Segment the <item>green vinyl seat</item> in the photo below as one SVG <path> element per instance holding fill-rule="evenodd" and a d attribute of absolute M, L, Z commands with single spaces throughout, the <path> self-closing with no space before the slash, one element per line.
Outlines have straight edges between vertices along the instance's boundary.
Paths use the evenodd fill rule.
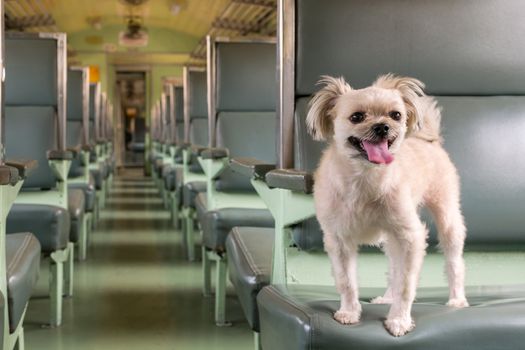
<path fill-rule="evenodd" d="M 94 169 L 90 169 L 90 175 L 93 177 L 94 183 L 96 190 L 101 190 L 103 185 L 103 182 L 105 177 L 104 172 L 105 174 L 104 167 L 100 166 Z"/>
<path fill-rule="evenodd" d="M 9 311 L 9 326 L 11 333 L 15 330 L 20 322 L 32 293 L 33 288 L 37 281 L 39 275 L 41 250 L 39 241 L 30 233 L 15 233 L 9 234 L 6 238 L 6 255 L 7 277 L 7 289 L 8 293 L 7 300 Z"/>
<path fill-rule="evenodd" d="M 274 228 L 269 228 L 263 229 L 259 227 L 234 227 L 228 236 L 226 242 L 226 246 L 229 274 L 229 278 L 234 286 L 246 318 L 250 326 L 255 332 L 259 332 L 259 314 L 257 306 L 257 296 L 261 289 L 270 283 L 270 278 L 272 259 L 271 252 L 273 248 L 274 240 Z"/>
<path fill-rule="evenodd" d="M 32 232 L 39 241 L 43 253 L 48 255 L 54 251 L 65 249 L 69 240 L 70 228 L 70 216 L 68 211 L 63 208 L 56 206 L 33 204 L 18 204 L 14 203 L 7 217 L 6 226 L 7 234 L 22 232 Z"/>
<path fill-rule="evenodd" d="M 68 184 L 68 188 L 70 191 L 74 189 L 80 189 L 84 192 L 85 206 L 85 212 L 93 212 L 95 208 L 96 196 L 96 188 L 94 182 L 93 176 L 90 176 L 90 182 L 86 184 L 87 183 L 74 183 Z"/>
<path fill-rule="evenodd" d="M 3 293 L 0 293 L 0 311 L 3 315 L 5 312 L 7 307 L 8 307 L 5 299 Z M 0 327 L 2 327 L 2 329 L 5 329 L 4 317 L 3 316 L 0 320 Z M 0 335 L 0 342 L 4 343 L 4 336 L 5 336 L 4 332 L 1 332 Z"/>
<path fill-rule="evenodd" d="M 339 297 L 334 288 L 317 286 L 273 285 L 262 289 L 258 296 L 260 314 L 263 324 L 264 348 L 289 350 L 294 349 L 401 349 L 406 350 L 431 349 L 520 349 L 525 341 L 523 317 L 525 313 L 525 288 L 502 287 L 467 289 L 467 293 L 471 307 L 459 310 L 445 306 L 447 299 L 448 291 L 441 289 L 428 289 L 418 294 L 418 299 L 413 308 L 412 313 L 417 326 L 414 331 L 400 338 L 394 338 L 384 330 L 383 321 L 390 305 L 378 305 L 369 303 L 370 298 L 382 294 L 382 289 L 361 290 L 362 318 L 360 323 L 353 325 L 342 325 L 333 319 L 333 314 L 339 307 Z M 283 336 L 282 329 L 287 333 Z"/>
<path fill-rule="evenodd" d="M 184 185 L 182 193 L 183 195 L 183 206 L 195 208 L 195 201 L 197 196 L 201 193 L 206 193 L 206 182 L 202 181 L 192 181 L 194 182 L 189 182 Z"/>
<path fill-rule="evenodd" d="M 162 172 L 162 177 L 164 180 L 164 186 L 167 191 L 174 191 L 181 185 L 183 173 L 183 169 L 180 167 L 176 167 L 172 165 L 164 165 Z"/>
<path fill-rule="evenodd" d="M 274 220 L 272 215 L 267 209 L 245 208 L 233 208 L 207 209 L 206 200 L 206 193 L 199 193 L 195 200 L 195 204 L 199 221 L 202 231 L 202 243 L 204 247 L 220 252 L 224 252 L 226 247 L 226 239 L 233 228 L 245 226 L 267 227 L 269 228 L 274 226 Z"/>
<path fill-rule="evenodd" d="M 229 159 L 233 157 L 254 157 L 271 164 L 275 164 L 276 97 L 275 78 L 275 67 L 276 47 L 273 41 L 265 41 L 239 42 L 209 38 L 210 42 L 208 48 L 214 51 L 210 55 L 215 58 L 209 65 L 213 67 L 208 73 L 210 107 L 208 118 L 210 129 L 208 143 L 210 147 L 199 152 L 199 159 L 207 178 L 207 192 L 196 195 L 195 204 L 198 218 L 202 232 L 203 269 L 204 289 L 205 295 L 210 293 L 210 265 L 213 260 L 216 266 L 215 317 L 216 324 L 220 326 L 227 324 L 225 317 L 225 292 L 227 279 L 226 238 L 234 226 L 249 226 L 272 227 L 276 224 L 271 213 L 257 194 L 249 179 L 234 171 L 229 165 Z"/>
<path fill-rule="evenodd" d="M 276 227 L 275 244 L 267 254 L 273 254 L 271 283 L 258 292 L 257 301 L 261 345 L 263 349 L 281 350 L 316 349 L 521 349 L 525 340 L 525 275 L 522 270 L 525 259 L 525 163 L 514 151 L 525 149 L 524 138 L 510 136 L 525 123 L 525 89 L 522 83 L 525 73 L 522 57 L 525 47 L 518 34 L 525 29 L 525 24 L 513 20 L 514 14 L 525 10 L 525 4 L 518 0 L 507 0 L 504 5 L 486 1 L 473 2 L 458 0 L 452 2 L 388 0 L 375 1 L 373 6 L 360 0 L 330 0 L 321 2 L 313 0 L 280 1 L 288 5 L 284 35 L 293 29 L 294 40 L 285 40 L 283 51 L 295 58 L 282 65 L 281 85 L 290 74 L 294 77 L 292 91 L 285 91 L 280 124 L 293 125 L 292 130 L 281 130 L 280 136 L 286 134 L 289 148 L 281 153 L 284 170 L 267 173 L 265 190 L 300 198 L 309 214 L 314 212 L 311 196 L 312 189 L 305 180 L 316 168 L 325 144 L 313 141 L 308 133 L 305 120 L 311 95 L 316 92 L 316 83 L 321 75 L 345 76 L 354 89 L 368 86 L 379 76 L 388 72 L 415 77 L 425 82 L 427 95 L 435 96 L 442 111 L 443 145 L 457 169 L 461 182 L 461 205 L 467 228 L 465 249 L 466 279 L 466 295 L 471 307 L 460 309 L 445 306 L 449 296 L 446 278 L 443 274 L 443 256 L 436 248 L 436 231 L 431 219 L 423 213 L 422 217 L 430 230 L 428 254 L 425 258 L 412 311 L 416 329 L 401 337 L 393 337 L 382 326 L 390 306 L 371 304 L 370 299 L 385 294 L 388 260 L 380 251 L 363 248 L 357 258 L 359 294 L 362 308 L 361 321 L 353 325 L 341 325 L 332 317 L 340 304 L 340 296 L 333 285 L 329 259 L 323 251 L 322 233 L 314 217 L 297 224 L 291 218 L 286 227 Z M 382 18 L 381 25 L 377 26 L 376 18 Z"/>

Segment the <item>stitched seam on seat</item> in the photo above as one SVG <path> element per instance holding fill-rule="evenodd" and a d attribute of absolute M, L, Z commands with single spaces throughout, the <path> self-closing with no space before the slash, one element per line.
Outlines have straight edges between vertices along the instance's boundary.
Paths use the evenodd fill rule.
<path fill-rule="evenodd" d="M 242 252 L 245 257 L 245 259 L 248 263 L 248 264 L 257 276 L 262 274 L 262 272 L 255 263 L 251 254 L 248 254 L 248 250 L 246 245 L 244 243 L 240 238 L 236 238 L 237 241 L 240 246 Z"/>
<path fill-rule="evenodd" d="M 30 237 L 29 236 L 25 236 L 24 239 L 20 248 L 15 254 L 14 258 L 13 259 L 10 263 L 7 269 L 8 273 L 13 272 L 11 271 L 21 258 L 24 250 L 29 244 Z"/>
<path fill-rule="evenodd" d="M 275 291 L 273 287 L 267 288 L 267 292 L 268 291 L 273 294 L 277 297 L 283 302 L 289 305 L 298 311 L 305 316 L 308 320 L 309 325 L 312 327 L 312 332 L 309 332 L 309 349 L 312 349 L 313 343 L 312 338 L 312 334 L 315 330 L 314 326 L 313 328 L 312 316 L 302 309 L 295 303 L 292 301 L 288 299 L 283 298 L 280 294 Z"/>
<path fill-rule="evenodd" d="M 310 325 L 311 323 L 311 317 L 307 312 L 303 310 L 294 302 L 284 298 L 280 294 L 275 291 L 273 287 L 271 287 L 266 290 L 273 294 L 277 297 L 282 301 L 288 304 L 301 313 L 308 318 Z"/>

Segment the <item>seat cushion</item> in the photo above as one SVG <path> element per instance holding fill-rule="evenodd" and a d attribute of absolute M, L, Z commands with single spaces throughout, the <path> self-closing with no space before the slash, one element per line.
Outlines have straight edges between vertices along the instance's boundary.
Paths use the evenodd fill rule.
<path fill-rule="evenodd" d="M 114 174 L 116 164 L 114 159 L 113 156 L 110 156 L 106 158 L 103 164 L 104 164 L 105 170 L 104 176 L 105 179 L 109 177 L 112 174 Z"/>
<path fill-rule="evenodd" d="M 206 205 L 206 193 L 200 193 L 195 200 L 195 206 L 197 211 L 197 215 L 203 234 L 203 245 L 207 248 L 219 251 L 224 251 L 227 236 L 233 227 L 240 226 L 274 227 L 274 220 L 269 210 L 265 209 L 237 208 L 223 208 L 212 210 L 207 210 Z"/>
<path fill-rule="evenodd" d="M 156 158 L 153 164 L 153 168 L 158 177 L 161 177 L 162 175 L 162 171 L 164 163 L 163 162 L 163 158 L 161 157 L 157 157 L 159 158 Z"/>
<path fill-rule="evenodd" d="M 272 262 L 272 253 L 274 241 L 274 228 L 242 227 L 234 227 L 226 240 L 226 247 L 228 259 L 229 275 L 230 280 L 234 286 L 247 320 L 254 331 L 259 332 L 259 318 L 256 299 L 257 295 L 261 289 L 269 284 Z"/>
<path fill-rule="evenodd" d="M 68 176 L 69 178 L 73 178 L 80 177 L 84 175 L 85 168 L 83 166 L 79 165 L 71 169 L 70 167 L 70 170 Z"/>
<path fill-rule="evenodd" d="M 6 240 L 6 255 L 7 275 L 9 316 L 10 330 L 14 331 L 21 319 L 26 306 L 28 302 L 39 275 L 41 246 L 34 235 L 30 233 L 15 233 L 7 235 Z"/>
<path fill-rule="evenodd" d="M 95 186 L 93 183 L 70 183 L 68 184 L 68 188 L 71 192 L 72 189 L 78 189 L 82 190 L 84 194 L 85 204 L 85 212 L 93 212 L 95 204 L 96 197 L 96 193 Z"/>
<path fill-rule="evenodd" d="M 170 191 L 174 191 L 179 187 L 182 180 L 183 173 L 183 169 L 180 167 L 170 167 L 170 171 L 163 171 L 163 175 L 165 187 L 166 190 Z"/>
<path fill-rule="evenodd" d="M 405 336 L 397 338 L 390 335 L 383 327 L 383 322 L 388 312 L 389 305 L 377 305 L 362 301 L 363 310 L 360 323 L 353 325 L 342 325 L 333 319 L 333 313 L 339 308 L 339 297 L 332 287 L 310 286 L 302 285 L 276 286 L 272 285 L 262 289 L 257 298 L 259 311 L 262 348 L 276 350 L 303 349 L 361 349 L 402 349 L 407 350 L 428 349 L 515 349 L 522 348 L 525 341 L 525 286 L 485 287 L 466 289 L 471 308 L 457 309 L 445 306 L 449 292 L 445 289 L 433 288 L 418 290 L 417 302 L 413 306 L 412 313 L 417 327 Z M 367 301 L 385 291 L 364 288 L 360 290 L 361 299 Z"/>
<path fill-rule="evenodd" d="M 101 190 L 102 188 L 103 182 L 104 176 L 103 178 L 103 173 L 100 167 L 97 169 L 90 169 L 90 173 L 94 180 L 94 182 L 96 190 Z"/>
<path fill-rule="evenodd" d="M 69 239 L 70 225 L 70 219 L 69 212 L 63 208 L 57 206 L 36 204 L 14 204 L 9 213 L 7 219 L 7 233 L 26 232 L 32 232 L 36 237 L 40 243 L 43 252 L 48 254 L 54 251 L 66 248 Z"/>
<path fill-rule="evenodd" d="M 206 192 L 206 182 L 200 181 L 195 181 L 193 182 L 189 182 L 184 185 L 182 190 L 183 196 L 183 206 L 188 207 L 195 208 L 195 199 L 199 193 Z"/>
<path fill-rule="evenodd" d="M 68 209 L 70 216 L 70 236 L 69 240 L 74 243 L 78 242 L 79 237 L 82 227 L 82 223 L 85 213 L 85 203 L 84 190 L 72 188 L 68 190 Z"/>

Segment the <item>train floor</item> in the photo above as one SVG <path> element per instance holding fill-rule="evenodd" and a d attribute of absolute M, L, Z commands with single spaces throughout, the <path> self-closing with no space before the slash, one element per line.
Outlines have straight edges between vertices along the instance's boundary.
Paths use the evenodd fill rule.
<path fill-rule="evenodd" d="M 88 258 L 85 262 L 76 262 L 75 273 L 75 289 L 73 298 L 64 299 L 63 326 L 53 329 L 44 327 L 49 314 L 48 283 L 48 262 L 44 259 L 38 284 L 27 311 L 25 325 L 26 350 L 91 350 L 110 349 L 119 350 L 196 349 L 253 349 L 252 332 L 243 317 L 242 311 L 231 287 L 227 303 L 228 316 L 234 326 L 219 328 L 213 322 L 213 298 L 203 298 L 201 291 L 201 274 L 199 262 L 190 263 L 185 260 L 181 243 L 181 233 L 171 228 L 168 211 L 163 208 L 160 197 L 151 179 L 143 177 L 141 169 L 123 169 L 115 179 L 107 206 L 102 212 L 98 228 L 93 233 Z"/>

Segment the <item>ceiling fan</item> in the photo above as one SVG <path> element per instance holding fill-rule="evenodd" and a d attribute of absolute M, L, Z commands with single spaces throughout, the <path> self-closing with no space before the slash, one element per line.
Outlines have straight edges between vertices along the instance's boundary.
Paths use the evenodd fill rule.
<path fill-rule="evenodd" d="M 143 25 L 142 17 L 138 16 L 128 16 L 126 19 L 126 30 L 119 32 L 119 44 L 126 47 L 142 47 L 147 46 L 149 37 L 148 36 L 147 29 Z M 125 0 L 128 1 L 140 1 L 138 0 Z"/>

